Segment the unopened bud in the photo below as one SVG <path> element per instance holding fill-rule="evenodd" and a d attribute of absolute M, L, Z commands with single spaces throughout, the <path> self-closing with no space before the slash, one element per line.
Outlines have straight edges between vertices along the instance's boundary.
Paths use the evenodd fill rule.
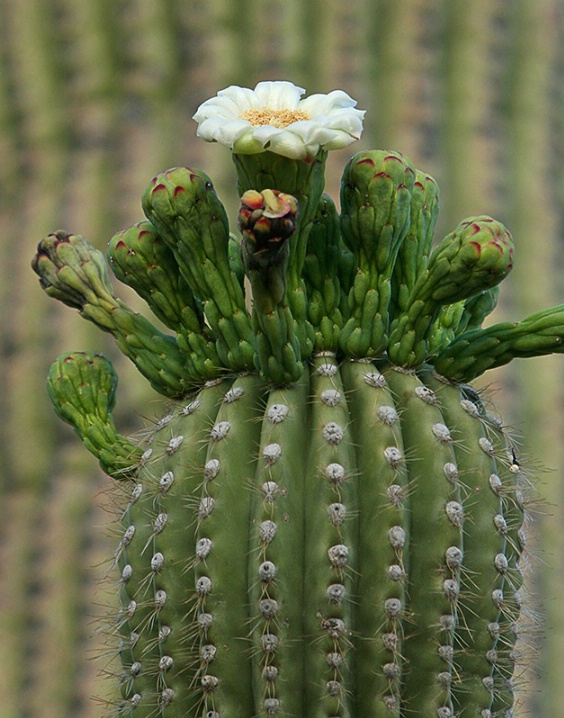
<path fill-rule="evenodd" d="M 253 253 L 279 246 L 287 240 L 295 231 L 298 206 L 296 198 L 291 195 L 274 190 L 266 189 L 261 192 L 254 190 L 249 190 L 242 195 L 238 218 L 239 226 Z"/>

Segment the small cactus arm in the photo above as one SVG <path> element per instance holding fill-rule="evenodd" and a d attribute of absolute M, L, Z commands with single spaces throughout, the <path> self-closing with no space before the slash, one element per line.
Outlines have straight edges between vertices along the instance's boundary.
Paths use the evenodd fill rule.
<path fill-rule="evenodd" d="M 480 327 L 497 302 L 498 285 L 513 264 L 513 243 L 506 227 L 486 216 L 468 218 L 432 249 L 438 202 L 437 183 L 396 152 L 369 151 L 354 156 L 344 171 L 340 217 L 331 199 L 322 193 L 323 154 L 311 163 L 266 153 L 235 157 L 242 197 L 238 220 L 242 239 L 230 235 L 226 216 L 208 177 L 198 170 L 177 167 L 154 177 L 143 196 L 146 219 L 112 238 L 107 255 L 117 277 L 135 289 L 172 334 L 163 333 L 114 296 L 101 254 L 79 236 L 58 232 L 41 241 L 33 265 L 43 288 L 116 337 L 117 344 L 169 403 L 165 414 L 139 443 L 118 435 L 111 417 L 117 380 L 110 362 L 98 354 L 70 353 L 58 359 L 49 372 L 48 390 L 58 415 L 73 426 L 114 482 L 122 500 L 121 537 L 115 552 L 120 608 L 110 628 L 121 663 L 111 715 L 153 718 L 508 718 L 513 715 L 520 645 L 519 625 L 528 484 L 504 429 L 468 382 L 485 371 L 516 358 L 564 351 L 564 304 L 517 322 Z"/>
<path fill-rule="evenodd" d="M 127 478 L 134 474 L 142 451 L 125 437 L 117 433 L 111 414 L 114 407 L 117 384 L 117 375 L 110 361 L 100 354 L 70 353 L 61 356 L 51 365 L 47 383 L 48 393 L 58 415 L 75 429 L 87 449 L 98 458 L 102 469 L 109 475 L 116 479 Z"/>

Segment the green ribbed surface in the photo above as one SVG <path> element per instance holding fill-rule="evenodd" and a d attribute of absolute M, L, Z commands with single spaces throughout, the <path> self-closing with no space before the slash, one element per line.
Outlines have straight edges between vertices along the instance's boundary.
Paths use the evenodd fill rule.
<path fill-rule="evenodd" d="M 301 381 L 292 388 L 269 390 L 253 375 L 211 384 L 169 410 L 142 444 L 144 452 L 139 475 L 119 489 L 125 503 L 116 558 L 121 574 L 121 607 L 116 630 L 121 638 L 122 673 L 118 672 L 124 699 L 121 716 L 211 716 L 402 717 L 498 715 L 494 707 L 513 704 L 508 684 L 514 669 L 515 622 L 519 614 L 522 505 L 528 482 L 513 464 L 511 442 L 474 393 L 455 388 L 426 372 L 419 375 L 364 361 L 338 364 L 330 352 L 316 357 Z"/>

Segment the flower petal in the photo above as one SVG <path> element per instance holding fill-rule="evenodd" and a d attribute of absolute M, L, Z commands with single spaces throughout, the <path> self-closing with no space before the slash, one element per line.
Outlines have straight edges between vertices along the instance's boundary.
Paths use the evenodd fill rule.
<path fill-rule="evenodd" d="M 324 145 L 325 149 L 330 150 L 334 150 L 341 149 L 348 146 L 354 142 L 358 141 L 359 137 L 356 137 L 348 133 L 337 130 L 334 130 L 336 134 L 335 137 Z"/>
<path fill-rule="evenodd" d="M 360 138 L 363 128 L 363 119 L 366 112 L 350 108 L 352 109 L 347 109 L 335 110 L 328 115 L 327 120 L 327 126 L 333 129 L 341 130 L 347 132 L 356 139 Z"/>
<path fill-rule="evenodd" d="M 294 109 L 298 106 L 301 96 L 305 93 L 305 89 L 296 86 L 292 83 L 287 81 L 264 81 L 257 84 L 254 91 L 262 107 L 267 107 L 271 109 Z"/>
<path fill-rule="evenodd" d="M 244 111 L 254 107 L 258 106 L 258 101 L 252 90 L 235 86 L 232 86 L 220 91 L 217 96 L 206 101 L 200 105 L 193 118 L 198 123 L 209 118 L 218 116 L 228 119 L 239 118 Z"/>
<path fill-rule="evenodd" d="M 234 118 L 233 109 L 228 106 L 228 103 L 217 101 L 219 98 L 214 98 L 208 101 L 199 107 L 193 118 L 196 122 L 201 122 L 211 117 L 217 117 L 229 119 Z"/>
<path fill-rule="evenodd" d="M 219 136 L 221 135 L 223 128 L 231 124 L 232 120 L 221 117 L 211 117 L 200 121 L 197 130 L 197 136 L 202 138 L 207 141 L 220 141 Z"/>
<path fill-rule="evenodd" d="M 289 131 L 302 137 L 305 144 L 312 144 L 323 145 L 332 140 L 335 135 L 335 130 L 313 120 L 304 120 L 293 123 L 286 128 Z"/>
<path fill-rule="evenodd" d="M 232 143 L 232 139 L 240 129 L 238 125 L 241 121 L 237 120 L 214 117 L 212 117 L 201 122 L 197 130 L 197 135 L 208 141 L 215 141 L 228 145 Z M 249 123 L 245 123 L 245 129 L 249 128 Z"/>
<path fill-rule="evenodd" d="M 239 115 L 246 110 L 249 109 L 260 107 L 260 101 L 257 97 L 255 92 L 248 88 L 243 88 L 233 85 L 218 92 L 218 97 L 231 101 L 236 109 L 235 112 Z"/>
<path fill-rule="evenodd" d="M 265 146 L 269 142 L 271 142 L 274 137 L 284 132 L 286 128 L 278 128 L 272 125 L 261 125 L 253 128 L 253 133 L 254 137 L 258 140 Z"/>
<path fill-rule="evenodd" d="M 336 109 L 345 108 L 351 108 L 356 106 L 357 102 L 351 98 L 348 94 L 340 90 L 336 90 L 326 94 L 315 94 L 301 100 L 299 108 L 307 113 L 312 117 L 319 115 L 324 115 Z"/>
<path fill-rule="evenodd" d="M 274 153 L 291 159 L 302 160 L 317 153 L 319 146 L 313 148 L 305 145 L 303 139 L 299 136 L 286 130 L 282 130 L 276 135 L 274 135 L 264 148 Z"/>
<path fill-rule="evenodd" d="M 222 144 L 224 144 L 233 147 L 234 143 L 244 135 L 249 133 L 252 134 L 252 126 L 248 121 L 238 119 L 222 124 L 216 131 L 215 139 Z"/>

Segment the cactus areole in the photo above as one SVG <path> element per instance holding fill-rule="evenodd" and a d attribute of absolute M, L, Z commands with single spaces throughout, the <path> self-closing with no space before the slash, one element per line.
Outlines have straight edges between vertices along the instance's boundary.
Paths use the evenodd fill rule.
<path fill-rule="evenodd" d="M 234 87 L 217 96 L 232 109 L 239 100 L 244 119 L 227 117 L 218 99 L 216 118 L 206 104 L 207 140 L 223 139 L 232 148 L 241 198 L 238 234 L 230 233 L 226 214 L 210 179 L 198 169 L 179 167 L 154 176 L 142 197 L 145 219 L 109 241 L 108 260 L 117 278 L 135 289 L 169 332 L 159 330 L 115 296 L 102 255 L 80 236 L 58 231 L 41 241 L 33 265 L 45 290 L 106 331 L 168 403 L 163 417 L 137 442 L 118 434 L 111 416 L 117 379 L 110 362 L 100 354 L 70 353 L 59 358 L 49 371 L 48 388 L 57 413 L 74 427 L 116 485 L 123 502 L 115 566 L 120 606 L 111 620 L 110 633 L 121 663 L 109 715 L 156 718 L 511 718 L 514 708 L 527 483 L 505 430 L 469 380 L 513 358 L 563 351 L 564 305 L 517 322 L 480 326 L 496 304 L 497 284 L 511 271 L 514 244 L 505 226 L 485 215 L 466 219 L 441 241 L 432 244 L 439 199 L 436 182 L 396 151 L 362 151 L 351 158 L 344 171 L 339 212 L 322 190 L 326 152 L 356 140 L 362 114 L 342 91 L 301 101 L 287 83 L 262 83 L 255 92 Z"/>

